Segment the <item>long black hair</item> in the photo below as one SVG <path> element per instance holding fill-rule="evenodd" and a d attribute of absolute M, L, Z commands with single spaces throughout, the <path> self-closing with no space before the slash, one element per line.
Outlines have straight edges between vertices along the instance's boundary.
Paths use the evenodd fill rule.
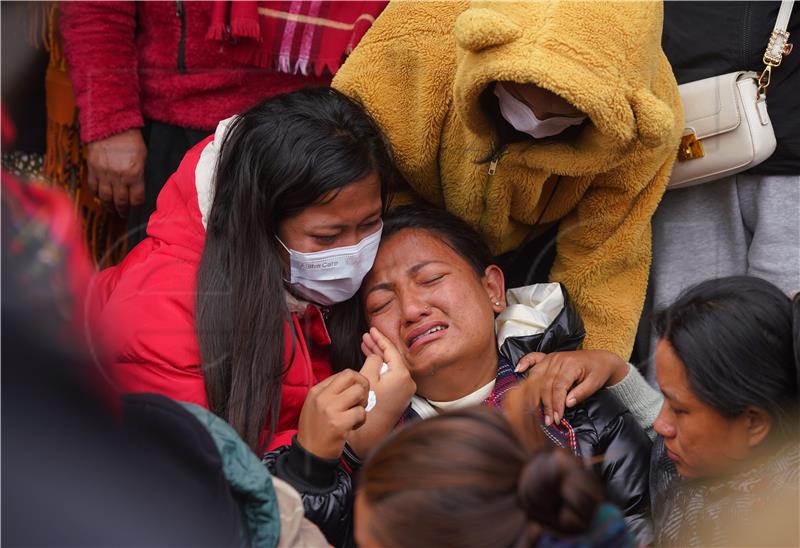
<path fill-rule="evenodd" d="M 800 341 L 800 300 L 796 297 L 794 303 L 777 287 L 761 278 L 734 276 L 703 282 L 687 290 L 675 302 L 657 315 L 655 321 L 656 335 L 668 342 L 685 367 L 690 386 L 699 399 L 724 416 L 732 418 L 739 416 L 750 406 L 767 410 L 778 427 L 773 431 L 785 435 L 797 435 L 798 388 L 800 363 L 796 348 Z"/>
<path fill-rule="evenodd" d="M 286 358 L 284 354 L 286 321 L 289 314 L 285 300 L 284 285 L 285 269 L 275 236 L 282 221 L 323 200 L 329 193 L 377 172 L 385 205 L 387 188 L 395 174 L 388 144 L 377 125 L 356 102 L 330 88 L 308 88 L 268 99 L 235 119 L 223 139 L 216 169 L 214 198 L 208 221 L 204 251 L 198 273 L 196 325 L 209 408 L 230 423 L 255 452 L 261 449 L 259 440 L 267 424 L 271 435 L 275 430 L 280 407 L 280 396 Z M 330 329 L 334 364 L 344 349 L 337 343 L 336 324 L 352 322 L 357 305 L 346 303 L 333 308 Z"/>

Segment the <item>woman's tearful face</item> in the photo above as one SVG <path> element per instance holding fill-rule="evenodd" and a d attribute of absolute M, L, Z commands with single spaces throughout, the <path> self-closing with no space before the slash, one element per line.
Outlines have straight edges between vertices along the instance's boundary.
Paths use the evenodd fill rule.
<path fill-rule="evenodd" d="M 439 237 L 424 230 L 404 229 L 387 238 L 382 242 L 372 270 L 368 275 L 362 288 L 367 319 L 370 326 L 376 327 L 393 342 L 404 356 L 415 379 L 434 374 L 438 371 L 485 355 L 491 360 L 496 355 L 493 326 L 494 318 L 493 300 L 498 300 L 497 290 L 490 281 L 492 274 L 479 276 L 473 267 Z"/>

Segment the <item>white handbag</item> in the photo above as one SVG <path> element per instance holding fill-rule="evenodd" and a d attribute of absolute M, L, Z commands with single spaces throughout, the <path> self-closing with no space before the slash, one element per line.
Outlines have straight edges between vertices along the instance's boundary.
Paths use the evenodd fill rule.
<path fill-rule="evenodd" d="M 792 50 L 788 40 L 789 34 L 786 30 L 794 0 L 783 0 L 772 36 L 764 56 L 765 68 L 761 75 L 754 72 L 740 71 L 679 85 L 679 89 L 684 108 L 684 132 L 667 190 L 683 188 L 715 180 L 744 171 L 766 160 L 776 149 L 776 138 L 767 112 L 766 93 L 773 67 L 780 65 L 782 58 Z"/>

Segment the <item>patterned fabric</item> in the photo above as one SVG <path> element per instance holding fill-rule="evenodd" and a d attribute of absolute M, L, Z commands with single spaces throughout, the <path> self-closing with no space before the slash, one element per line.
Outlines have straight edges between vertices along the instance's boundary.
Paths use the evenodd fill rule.
<path fill-rule="evenodd" d="M 42 154 L 18 151 L 2 152 L 2 167 L 17 177 L 23 179 L 41 179 L 43 172 L 44 158 Z"/>
<path fill-rule="evenodd" d="M 589 530 L 585 533 L 574 537 L 557 537 L 547 534 L 542 534 L 536 544 L 536 548 L 623 548 L 636 546 L 636 542 L 633 536 L 628 530 L 621 512 L 614 506 L 610 504 L 603 504 L 597 510 Z"/>
<path fill-rule="evenodd" d="M 752 469 L 724 479 L 708 482 L 685 480 L 680 477 L 672 462 L 666 455 L 662 437 L 656 440 L 652 453 L 650 482 L 653 515 L 657 533 L 656 544 L 660 546 L 724 546 L 742 542 L 739 531 L 755 535 L 753 541 L 768 543 L 763 535 L 769 532 L 758 530 L 757 525 L 765 526 L 761 521 L 777 511 L 786 511 L 788 516 L 795 516 L 795 522 L 780 524 L 796 529 L 797 506 L 800 495 L 800 445 L 793 443 L 786 444 L 772 457 Z M 788 509 L 780 503 L 795 504 L 795 509 Z"/>
<path fill-rule="evenodd" d="M 387 4 L 386 0 L 358 1 L 285 0 L 275 1 L 228 1 L 220 0 L 213 4 L 211 24 L 205 39 L 220 42 L 229 40 L 238 44 L 237 48 L 231 51 L 232 58 L 239 62 L 264 68 L 272 68 L 280 73 L 322 76 L 324 72 L 334 75 L 346 57 L 354 48 Z"/>
<path fill-rule="evenodd" d="M 503 401 L 509 390 L 526 377 L 526 373 L 516 373 L 512 364 L 503 356 L 499 356 L 499 363 L 494 387 L 490 395 L 481 403 L 502 410 Z M 558 425 L 545 426 L 541 421 L 541 426 L 547 438 L 555 445 L 562 448 L 568 448 L 575 456 L 581 456 L 574 430 L 567 420 L 563 419 Z M 398 426 L 421 418 L 410 405 L 398 422 Z"/>
<path fill-rule="evenodd" d="M 86 297 L 85 293 L 94 274 L 80 236 L 80 225 L 69 198 L 61 191 L 36 182 L 23 182 L 3 170 L 2 177 L 2 195 L 3 247 L 4 258 L 13 261 L 13 267 L 4 268 L 3 276 L 19 276 L 18 286 L 24 289 L 29 296 L 29 306 L 31 310 L 45 309 L 57 313 L 57 317 L 49 317 L 45 325 L 58 325 L 64 329 L 63 340 L 70 341 L 74 336 L 84 337 Z"/>

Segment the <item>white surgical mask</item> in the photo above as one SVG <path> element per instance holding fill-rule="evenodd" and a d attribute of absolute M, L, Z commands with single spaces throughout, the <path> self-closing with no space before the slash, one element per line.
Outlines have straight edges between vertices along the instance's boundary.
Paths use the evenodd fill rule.
<path fill-rule="evenodd" d="M 277 241 L 289 252 L 290 264 L 290 277 L 289 284 L 293 292 L 304 298 L 321 305 L 327 306 L 348 300 L 358 291 L 364 278 L 373 265 L 380 241 L 383 225 L 379 229 L 353 246 L 340 247 L 316 252 L 301 252 L 290 249 L 276 236 Z"/>
<path fill-rule="evenodd" d="M 494 87 L 494 94 L 498 98 L 500 111 L 504 119 L 518 131 L 526 133 L 535 138 L 543 138 L 558 135 L 568 128 L 580 124 L 585 120 L 587 116 L 576 117 L 558 116 L 540 120 L 534 113 L 530 107 L 510 94 L 498 81 Z"/>

